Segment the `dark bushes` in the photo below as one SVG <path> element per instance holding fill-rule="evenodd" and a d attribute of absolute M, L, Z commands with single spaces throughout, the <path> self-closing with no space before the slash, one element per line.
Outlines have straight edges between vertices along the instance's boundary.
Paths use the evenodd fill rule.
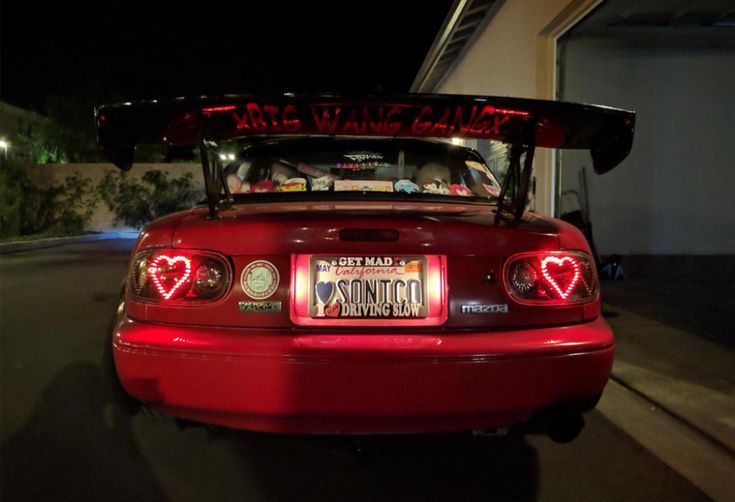
<path fill-rule="evenodd" d="M 103 200 L 115 215 L 115 224 L 121 223 L 138 229 L 153 219 L 169 213 L 190 207 L 204 196 L 194 188 L 193 177 L 189 172 L 174 178 L 159 170 L 149 170 L 139 180 L 123 173 L 108 171 L 96 187 L 91 179 L 77 172 L 46 188 L 39 188 L 29 181 L 22 166 L 14 162 L 5 161 L 0 168 L 0 236 L 4 239 L 41 234 L 48 236 L 62 236 L 82 233 L 89 224 L 99 200 Z"/>
<path fill-rule="evenodd" d="M 108 170 L 98 187 L 102 199 L 116 216 L 115 223 L 121 223 L 136 228 L 140 228 L 150 221 L 161 216 L 190 207 L 202 198 L 202 194 L 194 189 L 192 173 L 186 173 L 179 177 L 170 179 L 167 173 L 157 170 L 150 170 L 143 175 L 140 182 L 123 172 L 117 173 Z"/>
<path fill-rule="evenodd" d="M 95 187 L 90 179 L 81 175 L 77 172 L 65 178 L 62 183 L 56 183 L 47 188 L 38 188 L 29 181 L 21 167 L 13 162 L 4 162 L 0 171 L 0 235 L 5 238 L 43 233 L 50 235 L 68 235 L 81 233 L 89 223 L 95 207 L 99 200 Z"/>

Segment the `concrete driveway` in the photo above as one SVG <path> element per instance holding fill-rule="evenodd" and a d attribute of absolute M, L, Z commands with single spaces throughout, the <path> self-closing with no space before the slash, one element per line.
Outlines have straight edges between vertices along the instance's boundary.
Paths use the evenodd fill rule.
<path fill-rule="evenodd" d="M 133 241 L 116 240 L 64 246 L 0 257 L 0 324 L 2 387 L 0 488 L 4 500 L 237 500 L 589 500 L 706 500 L 700 491 L 596 411 L 587 415 L 587 426 L 580 438 L 568 445 L 557 445 L 542 437 L 522 439 L 476 438 L 457 435 L 417 436 L 383 436 L 359 439 L 269 435 L 222 429 L 189 428 L 180 431 L 172 420 L 145 416 L 127 417 L 112 404 L 101 362 L 107 329 Z"/>

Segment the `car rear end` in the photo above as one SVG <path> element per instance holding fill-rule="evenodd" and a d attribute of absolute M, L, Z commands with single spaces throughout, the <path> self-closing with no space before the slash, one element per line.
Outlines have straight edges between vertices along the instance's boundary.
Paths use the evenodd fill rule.
<path fill-rule="evenodd" d="M 147 229 L 135 250 L 125 305 L 113 336 L 116 367 L 123 385 L 132 396 L 175 416 L 246 429 L 277 432 L 354 433 L 485 430 L 525 423 L 543 410 L 562 409 L 578 414 L 600 395 L 609 376 L 613 357 L 613 335 L 600 314 L 597 280 L 586 242 L 577 230 L 562 223 L 528 216 L 518 224 L 497 219 L 493 206 L 460 203 L 338 202 L 255 203 L 224 212 L 216 223 L 208 220 L 200 209 Z"/>
<path fill-rule="evenodd" d="M 610 375 L 613 358 L 613 335 L 600 314 L 599 287 L 590 249 L 580 231 L 562 222 L 526 213 L 535 147 L 589 149 L 597 174 L 611 170 L 627 156 L 632 145 L 634 113 L 605 107 L 503 97 L 412 95 L 387 98 L 285 95 L 268 97 L 234 96 L 128 103 L 96 109 L 99 145 L 118 168 L 131 169 L 137 144 L 160 143 L 177 148 L 199 145 L 208 206 L 166 217 L 146 227 L 136 246 L 111 343 L 121 384 L 131 396 L 177 417 L 260 431 L 304 433 L 368 433 L 488 430 L 547 420 L 556 439 L 571 439 L 581 428 L 580 413 L 594 406 Z M 413 137 L 490 139 L 508 145 L 502 186 L 476 151 Z M 232 163 L 223 142 L 238 140 L 248 144 Z M 301 137 L 287 141 L 276 138 L 284 135 Z"/>

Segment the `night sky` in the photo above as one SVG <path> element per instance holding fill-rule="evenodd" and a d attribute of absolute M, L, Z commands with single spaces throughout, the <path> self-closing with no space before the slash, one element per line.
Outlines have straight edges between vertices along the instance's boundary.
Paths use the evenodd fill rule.
<path fill-rule="evenodd" d="M 328 91 L 333 92 L 407 92 L 451 4 L 452 0 L 302 2 L 262 1 L 212 2 L 100 2 L 75 5 L 69 2 L 38 3 L 27 0 L 2 0 L 2 99 L 17 105 L 42 110 L 48 95 L 75 97 L 81 95 L 103 100 L 129 99 L 236 92 Z"/>

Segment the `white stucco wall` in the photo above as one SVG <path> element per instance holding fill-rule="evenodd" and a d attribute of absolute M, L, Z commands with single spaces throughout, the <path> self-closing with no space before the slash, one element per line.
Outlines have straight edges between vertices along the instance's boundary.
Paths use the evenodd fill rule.
<path fill-rule="evenodd" d="M 600 0 L 506 0 L 491 21 L 441 84 L 436 91 L 442 93 L 492 95 L 547 99 L 554 99 L 554 72 L 555 68 L 554 31 L 562 31 L 567 24 L 572 24 Z M 536 210 L 548 214 L 552 212 L 554 193 L 551 150 L 538 149 L 534 160 L 535 175 L 537 179 Z"/>
<path fill-rule="evenodd" d="M 42 188 L 46 188 L 54 184 L 62 183 L 67 176 L 78 173 L 82 176 L 90 179 L 94 186 L 97 186 L 104 176 L 106 172 L 111 171 L 117 174 L 120 170 L 110 163 L 81 163 L 77 164 L 53 164 L 31 165 L 24 166 L 27 177 L 35 185 Z M 144 173 L 150 170 L 159 170 L 168 174 L 170 179 L 179 177 L 187 172 L 192 174 L 195 189 L 204 191 L 204 183 L 201 166 L 196 164 L 144 163 L 134 165 L 128 174 L 133 178 L 140 179 Z M 114 225 L 115 214 L 110 210 L 105 203 L 100 201 L 95 208 L 89 226 L 89 230 L 100 231 L 127 230 L 127 227 Z"/>
<path fill-rule="evenodd" d="M 566 0 L 507 0 L 501 7 L 483 32 L 441 84 L 438 91 L 443 93 L 480 94 L 533 98 L 537 97 L 537 37 L 540 31 L 548 25 L 570 1 Z"/>
<path fill-rule="evenodd" d="M 637 119 L 633 151 L 623 164 L 605 176 L 596 176 L 591 172 L 589 157 L 578 152 L 564 152 L 562 164 L 562 190 L 576 189 L 579 185 L 579 168 L 586 165 L 595 240 L 601 254 L 735 254 L 735 74 L 735 49 L 684 48 L 671 48 L 633 49 L 647 44 L 591 38 L 573 38 L 566 47 L 563 80 L 564 100 L 602 103 L 637 111 Z"/>

